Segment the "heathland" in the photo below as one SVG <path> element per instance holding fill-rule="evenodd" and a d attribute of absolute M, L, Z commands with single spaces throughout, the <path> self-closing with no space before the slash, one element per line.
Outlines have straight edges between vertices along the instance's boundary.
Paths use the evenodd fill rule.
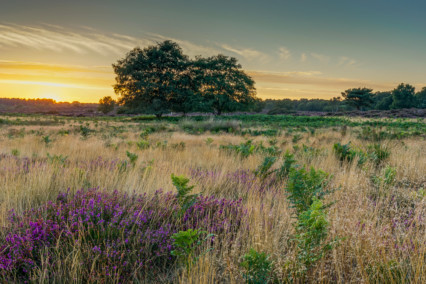
<path fill-rule="evenodd" d="M 415 119 L 269 116 L 265 115 L 184 118 L 168 117 L 157 119 L 153 116 L 78 118 L 73 117 L 23 115 L 0 116 L 0 281 L 36 282 L 189 283 L 423 283 L 426 279 L 425 262 L 426 243 L 425 224 L 426 125 L 424 118 Z"/>

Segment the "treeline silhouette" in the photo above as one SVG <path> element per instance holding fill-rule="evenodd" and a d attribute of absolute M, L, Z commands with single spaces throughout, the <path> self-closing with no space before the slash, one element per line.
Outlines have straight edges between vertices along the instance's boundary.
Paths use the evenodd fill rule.
<path fill-rule="evenodd" d="M 81 114 L 86 115 L 93 113 L 97 110 L 97 104 L 93 103 L 81 103 L 77 101 L 71 102 L 57 102 L 52 99 L 31 99 L 9 98 L 0 98 L 0 113 L 22 113 L 26 114 L 35 113 L 52 114 L 73 115 L 77 115 Z"/>
<path fill-rule="evenodd" d="M 410 108 L 426 108 L 426 87 L 423 87 L 420 91 L 416 92 L 414 87 L 408 84 L 400 84 L 393 90 L 373 93 L 371 89 L 363 88 L 359 88 L 349 89 L 342 93 L 342 97 L 334 97 L 328 100 L 324 99 L 302 99 L 298 100 L 286 99 L 277 100 L 269 99 L 264 100 L 258 103 L 257 109 L 261 109 L 271 114 L 289 113 L 299 111 L 330 112 L 341 112 L 359 110 L 363 111 L 374 110 L 386 110 Z"/>

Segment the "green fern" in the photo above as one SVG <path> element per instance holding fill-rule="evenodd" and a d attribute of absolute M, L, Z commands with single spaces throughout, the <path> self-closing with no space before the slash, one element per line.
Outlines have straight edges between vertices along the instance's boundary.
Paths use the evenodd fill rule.
<path fill-rule="evenodd" d="M 188 184 L 190 180 L 184 176 L 183 175 L 179 176 L 172 174 L 171 177 L 173 185 L 176 187 L 177 191 L 177 196 L 178 202 L 181 207 L 181 213 L 184 212 L 192 206 L 197 200 L 198 194 L 189 194 L 195 186 L 189 186 Z"/>

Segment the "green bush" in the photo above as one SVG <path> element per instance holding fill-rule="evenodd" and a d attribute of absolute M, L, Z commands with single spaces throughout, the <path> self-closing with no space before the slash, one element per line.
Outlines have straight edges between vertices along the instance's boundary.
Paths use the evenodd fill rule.
<path fill-rule="evenodd" d="M 377 144 L 369 145 L 368 148 L 367 152 L 368 154 L 370 159 L 377 165 L 379 165 L 389 158 L 390 154 L 390 150 L 386 147 L 381 145 L 382 144 L 375 143 Z"/>
<path fill-rule="evenodd" d="M 243 256 L 243 261 L 239 264 L 244 270 L 243 276 L 246 282 L 252 284 L 261 284 L 268 283 L 271 277 L 271 272 L 273 264 L 269 257 L 266 253 L 260 253 L 252 248 L 248 253 Z"/>
<path fill-rule="evenodd" d="M 150 144 L 147 140 L 141 139 L 141 140 L 136 143 L 136 144 L 138 148 L 139 149 L 141 150 L 149 148 Z"/>
<path fill-rule="evenodd" d="M 49 135 L 45 135 L 47 136 L 43 136 L 42 139 L 46 146 L 49 146 L 51 144 L 52 140 L 51 140 Z"/>
<path fill-rule="evenodd" d="M 128 151 L 126 151 L 126 156 L 129 158 L 130 162 L 133 166 L 135 165 L 137 158 L 138 160 L 138 155 L 130 152 Z"/>
<path fill-rule="evenodd" d="M 193 264 L 197 261 L 197 249 L 206 241 L 210 238 L 214 236 L 214 234 L 207 234 L 207 232 L 196 229 L 189 229 L 185 231 L 180 231 L 172 235 L 173 243 L 175 249 L 171 251 L 171 254 L 177 257 L 180 262 L 185 264 L 188 273 Z M 204 239 L 202 235 L 206 235 Z"/>
<path fill-rule="evenodd" d="M 222 132 L 231 133 L 235 133 L 241 131 L 241 121 L 233 120 L 217 120 L 210 118 L 212 119 L 201 121 L 195 121 L 192 119 L 185 119 L 179 122 L 179 126 L 186 132 L 193 134 L 203 133 L 207 131 L 214 133 Z"/>
<path fill-rule="evenodd" d="M 303 138 L 301 134 L 295 134 L 292 139 L 292 142 L 295 144 Z"/>
<path fill-rule="evenodd" d="M 181 141 L 183 142 L 175 143 L 171 144 L 170 147 L 175 150 L 180 151 L 184 150 L 186 146 L 185 142 Z"/>
<path fill-rule="evenodd" d="M 189 179 L 182 175 L 181 176 L 177 176 L 173 174 L 171 176 L 172 182 L 175 187 L 177 190 L 177 196 L 178 202 L 181 208 L 181 212 L 179 213 L 183 213 L 193 205 L 197 200 L 198 194 L 189 194 L 195 186 L 190 186 L 188 185 L 189 181 Z"/>
<path fill-rule="evenodd" d="M 292 154 L 287 150 L 285 154 L 284 153 L 284 158 L 283 163 L 279 169 L 277 173 L 277 177 L 280 179 L 282 179 L 288 176 L 290 172 L 290 169 L 295 165 L 296 161 L 294 158 L 294 154 Z"/>
<path fill-rule="evenodd" d="M 52 164 L 65 164 L 66 160 L 67 160 L 68 156 L 59 155 L 53 154 L 55 155 L 50 155 L 48 152 L 47 155 L 48 161 Z"/>
<path fill-rule="evenodd" d="M 295 274 L 299 277 L 303 277 L 309 269 L 329 251 L 333 248 L 337 241 L 326 242 L 329 224 L 325 210 L 322 201 L 313 196 L 309 209 L 303 212 L 298 216 L 298 220 L 296 226 L 296 233 L 295 240 L 298 248 L 297 259 Z"/>
<path fill-rule="evenodd" d="M 382 171 L 380 176 L 373 175 L 372 180 L 374 184 L 378 187 L 388 188 L 389 187 L 393 185 L 394 185 L 396 177 L 396 168 L 392 167 L 388 165 Z"/>
<path fill-rule="evenodd" d="M 252 154 L 253 154 L 256 148 L 256 145 L 252 143 L 252 140 L 249 140 L 245 142 L 238 145 L 231 145 L 233 144 L 227 145 L 222 145 L 221 144 L 220 149 L 225 150 L 239 154 L 242 158 L 246 158 Z"/>
<path fill-rule="evenodd" d="M 272 165 L 273 166 L 277 159 L 277 157 L 270 156 L 266 156 L 268 157 L 265 157 L 262 163 L 255 171 L 255 176 L 259 177 L 263 180 L 275 172 L 275 170 L 271 170 Z"/>
<path fill-rule="evenodd" d="M 312 167 L 310 171 L 306 171 L 304 167 L 302 168 L 295 168 L 290 168 L 289 177 L 287 184 L 286 190 L 288 195 L 288 198 L 291 203 L 292 207 L 296 209 L 296 215 L 298 216 L 309 209 L 313 202 L 314 198 L 320 199 L 331 191 L 326 189 L 329 182 L 330 178 L 329 174 L 321 170 L 316 170 Z"/>
<path fill-rule="evenodd" d="M 334 153 L 335 153 L 337 158 L 341 161 L 346 161 L 351 162 L 356 156 L 356 151 L 352 150 L 350 146 L 350 142 L 346 144 L 335 143 L 333 146 Z"/>
<path fill-rule="evenodd" d="M 16 157 L 18 157 L 20 155 L 20 151 L 17 149 L 12 149 L 11 154 Z"/>

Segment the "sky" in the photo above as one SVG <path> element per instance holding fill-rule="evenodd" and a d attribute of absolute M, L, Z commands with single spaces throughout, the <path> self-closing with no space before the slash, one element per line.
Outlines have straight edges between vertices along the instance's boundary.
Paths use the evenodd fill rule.
<path fill-rule="evenodd" d="M 128 51 L 138 46 L 142 48 L 169 39 L 176 41 L 190 57 L 223 54 L 237 58 L 245 70 L 256 82 L 257 95 L 261 98 L 284 99 L 319 98 L 328 99 L 340 95 L 346 88 L 369 87 L 376 91 L 391 90 L 401 82 L 413 84 L 418 90 L 426 84 L 426 0 L 292 0 L 266 0 L 262 1 L 242 0 L 213 1 L 197 0 L 119 0 L 72 0 L 0 0 L 0 97 L 37 98 L 49 98 L 61 101 L 98 102 L 101 97 L 110 96 L 117 98 L 112 88 L 115 78 L 111 65 L 125 56 Z"/>

